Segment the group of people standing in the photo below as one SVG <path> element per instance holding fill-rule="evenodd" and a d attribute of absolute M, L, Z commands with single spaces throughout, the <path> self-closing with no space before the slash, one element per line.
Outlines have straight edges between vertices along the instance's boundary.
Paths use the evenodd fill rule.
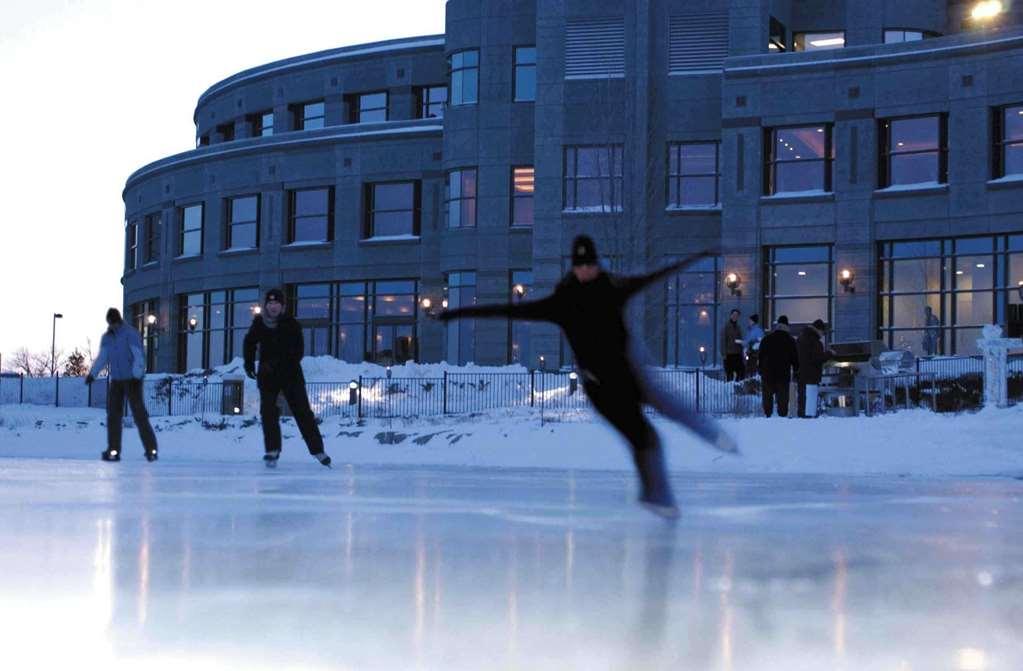
<path fill-rule="evenodd" d="M 827 329 L 826 323 L 819 319 L 804 327 L 796 339 L 791 333 L 787 315 L 780 315 L 767 335 L 759 323 L 759 316 L 754 314 L 749 317 L 745 335 L 739 325 L 740 311 L 733 308 L 723 329 L 722 344 L 726 381 L 740 381 L 746 376 L 760 374 L 764 415 L 770 417 L 776 411 L 780 417 L 788 417 L 790 404 L 790 388 L 794 378 L 797 383 L 797 417 L 810 418 L 817 416 L 819 386 L 823 375 L 823 365 L 835 355 L 823 345 Z"/>

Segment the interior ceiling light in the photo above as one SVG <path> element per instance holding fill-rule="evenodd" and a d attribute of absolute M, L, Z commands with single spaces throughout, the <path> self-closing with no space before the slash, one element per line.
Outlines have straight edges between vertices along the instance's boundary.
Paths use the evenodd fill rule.
<path fill-rule="evenodd" d="M 984 20 L 993 18 L 1002 12 L 1003 6 L 1001 0 L 983 0 L 975 5 L 971 13 L 973 20 Z"/>
<path fill-rule="evenodd" d="M 811 40 L 810 44 L 815 47 L 844 46 L 845 38 L 844 37 L 839 37 L 827 38 L 815 40 Z"/>

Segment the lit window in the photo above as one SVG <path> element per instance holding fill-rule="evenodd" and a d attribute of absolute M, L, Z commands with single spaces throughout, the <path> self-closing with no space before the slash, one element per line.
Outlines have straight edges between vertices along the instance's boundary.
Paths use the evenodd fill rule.
<path fill-rule="evenodd" d="M 1018 104 L 995 109 L 994 122 L 995 131 L 994 135 L 995 139 L 994 155 L 995 159 L 995 178 L 1023 175 L 1023 104 Z"/>
<path fill-rule="evenodd" d="M 532 226 L 534 221 L 534 207 L 535 173 L 533 166 L 526 167 L 516 167 L 512 169 L 512 226 Z"/>
<path fill-rule="evenodd" d="M 881 120 L 882 151 L 879 184 L 881 188 L 915 184 L 938 184 L 947 182 L 947 141 L 946 118 L 944 114 Z"/>
<path fill-rule="evenodd" d="M 803 192 L 830 192 L 832 188 L 832 173 L 834 150 L 831 140 L 831 127 L 828 123 L 808 126 L 770 129 L 765 135 L 765 155 L 766 161 L 764 193 L 768 195 Z"/>
<path fill-rule="evenodd" d="M 793 42 L 795 51 L 810 51 L 841 48 L 845 46 L 845 35 L 844 31 L 834 31 L 830 32 L 811 32 L 795 33 Z"/>

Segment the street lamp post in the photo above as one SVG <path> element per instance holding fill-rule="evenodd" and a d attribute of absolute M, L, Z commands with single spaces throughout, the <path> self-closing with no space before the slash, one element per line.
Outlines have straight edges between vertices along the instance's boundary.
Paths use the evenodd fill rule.
<path fill-rule="evenodd" d="M 63 315 L 59 313 L 54 313 L 52 323 L 51 357 L 51 376 L 56 375 L 55 354 L 55 325 L 57 319 L 63 318 Z"/>

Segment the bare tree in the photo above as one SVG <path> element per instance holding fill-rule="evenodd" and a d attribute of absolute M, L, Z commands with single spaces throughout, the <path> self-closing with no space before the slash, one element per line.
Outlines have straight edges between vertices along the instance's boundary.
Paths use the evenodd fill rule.
<path fill-rule="evenodd" d="M 50 356 L 49 352 L 31 353 L 28 349 L 23 347 L 15 352 L 9 365 L 13 371 L 28 377 L 39 377 L 46 376 L 50 369 Z"/>

